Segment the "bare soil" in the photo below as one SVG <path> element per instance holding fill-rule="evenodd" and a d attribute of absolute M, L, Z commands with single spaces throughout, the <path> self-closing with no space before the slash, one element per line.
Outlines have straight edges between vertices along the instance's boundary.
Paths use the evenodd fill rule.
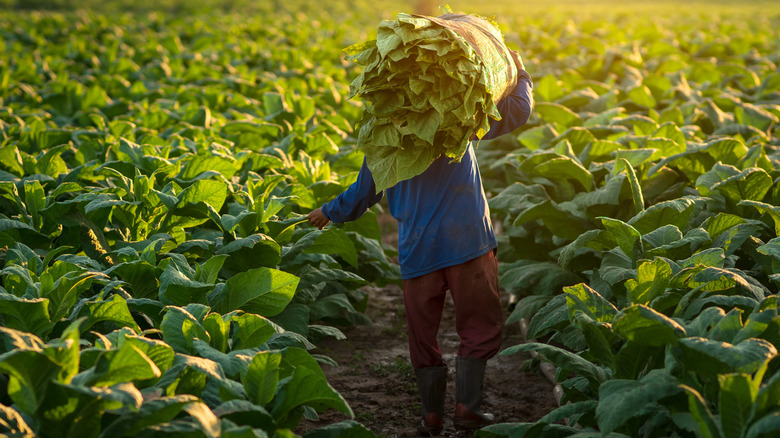
<path fill-rule="evenodd" d="M 417 427 L 421 417 L 421 406 L 409 354 L 402 289 L 398 286 L 390 285 L 383 288 L 368 288 L 370 295 L 366 312 L 373 322 L 373 326 L 357 326 L 343 329 L 347 340 L 326 339 L 312 352 L 329 356 L 338 363 L 338 367 L 323 366 L 329 382 L 348 402 L 355 414 L 355 419 L 379 436 L 389 438 L 418 436 Z M 530 356 L 522 353 L 510 356 L 498 356 L 488 361 L 484 386 L 485 393 L 482 410 L 495 414 L 497 422 L 523 422 L 536 421 L 557 407 L 553 394 L 553 386 L 530 361 Z M 439 332 L 439 341 L 444 359 L 449 368 L 443 437 L 469 437 L 474 434 L 455 430 L 451 419 L 455 405 L 455 358 L 459 339 L 455 329 L 454 308 L 449 294 Z M 319 422 L 304 420 L 295 431 L 300 434 L 329 424 L 347 420 L 345 414 L 333 410 L 321 413 Z M 397 233 L 394 220 L 387 215 L 380 215 L 379 219 L 383 234 L 383 242 L 393 245 L 397 245 Z M 523 339 L 519 325 L 512 324 L 504 327 L 502 349 L 522 343 Z M 508 295 L 504 294 L 505 309 L 508 309 Z"/>

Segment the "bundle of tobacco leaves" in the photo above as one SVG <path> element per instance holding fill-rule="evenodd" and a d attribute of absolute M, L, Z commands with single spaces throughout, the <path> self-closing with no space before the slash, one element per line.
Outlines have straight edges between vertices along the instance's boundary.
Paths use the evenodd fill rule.
<path fill-rule="evenodd" d="M 375 40 L 354 45 L 344 49 L 349 58 L 366 68 L 350 85 L 351 97 L 359 97 L 365 101 L 365 111 L 359 126 L 358 146 L 364 152 L 378 191 L 420 174 L 439 156 L 444 155 L 458 162 L 467 149 L 471 136 L 482 138 L 489 129 L 488 117 L 501 120 L 495 104 L 515 88 L 517 73 L 516 67 L 497 27 L 481 17 L 449 13 L 436 18 L 400 13 L 395 21 L 387 20 L 380 22 Z"/>

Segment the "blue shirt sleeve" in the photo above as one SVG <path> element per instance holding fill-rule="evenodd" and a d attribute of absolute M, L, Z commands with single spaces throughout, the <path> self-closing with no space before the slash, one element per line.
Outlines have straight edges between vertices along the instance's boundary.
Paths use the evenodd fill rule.
<path fill-rule="evenodd" d="M 356 181 L 342 193 L 333 200 L 327 203 L 322 206 L 322 211 L 326 218 L 336 223 L 342 223 L 358 219 L 369 208 L 380 201 L 383 196 L 383 191 L 377 193 L 373 177 L 368 167 L 364 158 L 362 166 Z"/>
<path fill-rule="evenodd" d="M 502 100 L 497 103 L 498 110 L 502 117 L 501 121 L 490 119 L 490 131 L 481 139 L 486 140 L 492 139 L 511 132 L 528 122 L 533 105 L 532 86 L 532 82 L 530 76 L 527 72 L 523 71 L 518 76 L 518 82 L 512 93 Z"/>

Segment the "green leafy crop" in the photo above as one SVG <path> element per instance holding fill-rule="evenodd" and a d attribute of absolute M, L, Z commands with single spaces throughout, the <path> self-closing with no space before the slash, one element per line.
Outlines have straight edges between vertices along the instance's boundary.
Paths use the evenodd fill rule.
<path fill-rule="evenodd" d="M 345 49 L 348 57 L 364 67 L 364 71 L 350 84 L 350 96 L 360 96 L 366 103 L 364 116 L 359 124 L 358 146 L 364 152 L 378 191 L 420 174 L 438 157 L 444 155 L 458 162 L 465 152 L 471 137 L 475 134 L 480 138 L 489 130 L 488 118 L 501 119 L 495 104 L 515 87 L 516 68 L 497 28 L 485 20 L 475 16 L 446 14 L 438 18 L 404 14 L 399 14 L 396 20 L 385 20 L 379 26 L 376 40 L 354 45 Z"/>

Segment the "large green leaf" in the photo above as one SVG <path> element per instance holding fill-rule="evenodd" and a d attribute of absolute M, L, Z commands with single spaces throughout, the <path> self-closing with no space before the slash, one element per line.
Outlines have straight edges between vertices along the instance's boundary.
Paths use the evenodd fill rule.
<path fill-rule="evenodd" d="M 578 115 L 568 108 L 559 104 L 551 102 L 536 102 L 534 109 L 540 116 L 546 122 L 559 124 L 560 126 L 567 127 L 581 125 L 582 121 Z"/>
<path fill-rule="evenodd" d="M 660 258 L 657 258 L 652 261 L 643 262 L 638 266 L 636 279 L 628 279 L 625 284 L 628 294 L 631 303 L 646 305 L 656 298 L 663 294 L 670 282 L 672 270 L 668 262 Z"/>
<path fill-rule="evenodd" d="M 584 221 L 565 210 L 551 200 L 547 200 L 543 202 L 525 210 L 514 220 L 513 226 L 518 227 L 527 222 L 537 220 L 541 220 L 547 229 L 555 235 L 574 240 L 587 230 Z"/>
<path fill-rule="evenodd" d="M 98 360 L 94 367 L 76 377 L 72 383 L 96 387 L 102 386 L 106 387 L 121 383 L 139 381 L 161 377 L 161 371 L 150 358 L 131 342 L 125 342 L 121 348 L 104 352 Z"/>
<path fill-rule="evenodd" d="M 687 228 L 688 221 L 693 211 L 697 199 L 685 198 L 681 198 L 673 200 L 662 202 L 649 207 L 630 219 L 627 223 L 635 228 L 639 233 L 644 234 L 648 233 L 662 226 L 669 225 L 674 225 L 681 229 Z"/>
<path fill-rule="evenodd" d="M 0 292 L 0 313 L 4 318 L 4 325 L 9 328 L 14 329 L 33 334 L 40 337 L 45 337 L 51 330 L 53 326 L 49 316 L 49 299 L 45 298 L 20 298 L 8 293 Z"/>
<path fill-rule="evenodd" d="M 246 373 L 243 377 L 242 381 L 248 397 L 250 401 L 261 406 L 265 406 L 274 398 L 279 380 L 279 369 L 282 358 L 282 354 L 277 351 L 264 351 L 254 355 Z"/>
<path fill-rule="evenodd" d="M 745 435 L 746 438 L 768 438 L 776 435 L 780 429 L 780 413 L 776 412 L 769 415 L 762 417 L 751 425 L 750 426 Z"/>
<path fill-rule="evenodd" d="M 602 367 L 592 363 L 580 356 L 573 353 L 557 347 L 545 344 L 537 343 L 526 343 L 507 348 L 499 354 L 503 356 L 515 354 L 519 352 L 524 352 L 535 351 L 543 356 L 548 360 L 558 367 L 567 372 L 575 372 L 586 378 L 595 391 L 602 383 L 609 380 L 610 373 Z"/>
<path fill-rule="evenodd" d="M 569 319 L 574 320 L 576 312 L 582 312 L 590 318 L 595 321 L 607 323 L 611 323 L 618 311 L 616 307 L 597 292 L 585 284 L 581 283 L 575 286 L 565 287 L 566 301 L 569 312 Z"/>
<path fill-rule="evenodd" d="M 736 438 L 743 437 L 748 424 L 750 414 L 753 403 L 757 397 L 758 387 L 752 384 L 751 376 L 743 374 L 730 374 L 719 376 L 720 388 L 718 403 L 719 412 L 721 412 L 720 419 L 720 424 L 725 438 Z"/>
<path fill-rule="evenodd" d="M 127 407 L 131 409 L 138 409 L 142 402 L 142 395 L 132 384 L 121 384 L 108 388 L 71 385 L 55 382 L 51 385 L 49 395 L 40 406 L 39 417 L 41 421 L 39 428 L 42 435 L 54 435 L 66 437 L 98 437 L 101 427 L 102 417 L 106 411 Z"/>
<path fill-rule="evenodd" d="M 607 236 L 613 239 L 623 252 L 627 256 L 633 260 L 637 260 L 643 256 L 644 250 L 640 233 L 634 227 L 619 220 L 606 217 L 599 217 L 605 228 Z"/>
<path fill-rule="evenodd" d="M 79 316 L 87 316 L 85 323 L 81 327 L 82 333 L 86 331 L 91 327 L 98 323 L 105 322 L 109 322 L 120 327 L 129 327 L 140 333 L 140 329 L 130 313 L 126 300 L 116 293 L 110 299 L 90 301 L 85 302 L 83 306 L 79 312 Z"/>
<path fill-rule="evenodd" d="M 325 230 L 317 236 L 313 243 L 304 250 L 304 253 L 338 254 L 352 266 L 357 267 L 357 252 L 353 243 L 344 231 L 333 228 Z"/>
<path fill-rule="evenodd" d="M 658 346 L 677 343 L 679 339 L 685 335 L 685 330 L 680 324 L 668 317 L 646 306 L 636 304 L 622 310 L 615 318 L 613 326 L 615 332 L 625 338 L 636 343 L 647 346 Z"/>
<path fill-rule="evenodd" d="M 206 295 L 213 289 L 213 285 L 193 280 L 187 276 L 187 274 L 181 271 L 176 263 L 169 263 L 165 268 L 160 278 L 159 301 L 167 305 L 183 306 L 189 303 L 206 303 Z"/>
<path fill-rule="evenodd" d="M 176 352 L 183 353 L 194 353 L 193 339 L 197 338 L 207 342 L 209 341 L 209 335 L 197 317 L 191 313 L 188 309 L 174 306 L 168 306 L 160 326 L 163 336 L 163 340 L 173 348 Z"/>
<path fill-rule="evenodd" d="M 583 186 L 586 191 L 590 191 L 594 185 L 593 175 L 579 163 L 570 157 L 559 157 L 541 163 L 535 167 L 534 171 L 551 179 L 570 179 L 578 182 Z"/>
<path fill-rule="evenodd" d="M 744 200 L 757 201 L 761 201 L 772 186 L 772 179 L 762 168 L 749 168 L 736 175 L 730 177 L 712 186 L 712 190 L 716 190 L 722 194 L 735 205 Z"/>
<path fill-rule="evenodd" d="M 225 292 L 220 301 L 214 304 L 214 309 L 221 313 L 226 313 L 238 309 L 265 316 L 272 316 L 281 312 L 292 299 L 299 280 L 297 276 L 281 271 L 265 267 L 261 267 L 237 274 L 229 279 L 226 284 Z"/>
<path fill-rule="evenodd" d="M 559 294 L 554 297 L 541 309 L 533 316 L 529 323 L 527 336 L 532 339 L 543 335 L 557 328 L 561 328 L 569 322 L 569 317 L 565 294 Z"/>
<path fill-rule="evenodd" d="M 235 324 L 232 340 L 232 348 L 235 350 L 257 348 L 267 342 L 274 334 L 283 332 L 283 330 L 275 324 L 264 317 L 256 314 L 247 313 L 239 316 L 233 316 L 233 320 Z"/>
<path fill-rule="evenodd" d="M 229 269 L 232 273 L 238 273 L 261 267 L 274 267 L 278 265 L 281 260 L 281 248 L 278 243 L 270 237 L 263 234 L 254 234 L 244 238 L 235 240 L 221 247 L 215 254 L 227 255 L 228 257 L 224 264 L 225 268 Z"/>
<path fill-rule="evenodd" d="M 274 419 L 263 407 L 246 400 L 237 399 L 226 402 L 214 408 L 213 412 L 221 419 L 226 419 L 240 425 L 246 425 L 266 431 L 276 429 L 276 425 Z"/>
<path fill-rule="evenodd" d="M 127 412 L 115 420 L 102 431 L 101 438 L 108 438 L 118 436 L 138 436 L 145 428 L 151 428 L 156 425 L 170 422 L 182 412 L 185 407 L 198 401 L 197 397 L 187 394 L 180 394 L 171 396 L 154 398 L 147 400 L 135 411 Z"/>
<path fill-rule="evenodd" d="M 8 395 L 23 412 L 32 416 L 41 402 L 46 396 L 50 383 L 57 380 L 62 367 L 42 351 L 26 350 L 14 350 L 0 356 L 0 370 L 9 375 Z"/>
<path fill-rule="evenodd" d="M 707 401 L 694 389 L 685 385 L 681 385 L 681 388 L 686 391 L 689 400 L 688 407 L 694 420 L 699 427 L 698 433 L 704 438 L 722 438 L 723 436 L 720 426 L 715 417 L 709 409 Z"/>
<path fill-rule="evenodd" d="M 629 380 L 617 379 L 604 382 L 599 389 L 599 401 L 596 412 L 599 428 L 603 433 L 609 433 L 617 429 L 630 419 L 647 411 L 647 406 L 657 402 L 664 398 L 680 393 L 679 382 L 676 378 L 664 370 L 652 370 L 640 380 Z M 663 409 L 659 405 L 658 409 Z"/>
<path fill-rule="evenodd" d="M 279 382 L 279 396 L 274 400 L 271 412 L 279 425 L 293 428 L 299 422 L 301 414 L 296 408 L 305 405 L 310 406 L 316 410 L 321 411 L 328 408 L 333 408 L 342 412 L 350 417 L 354 416 L 353 412 L 343 397 L 331 387 L 323 376 L 304 367 L 296 367 L 291 376 Z"/>
<path fill-rule="evenodd" d="M 682 354 L 685 368 L 695 372 L 714 375 L 715 374 L 731 373 L 735 372 L 750 373 L 754 372 L 765 363 L 777 355 L 777 349 L 770 343 L 761 339 L 749 339 L 735 345 L 696 337 L 691 337 L 679 340 L 679 344 Z"/>

